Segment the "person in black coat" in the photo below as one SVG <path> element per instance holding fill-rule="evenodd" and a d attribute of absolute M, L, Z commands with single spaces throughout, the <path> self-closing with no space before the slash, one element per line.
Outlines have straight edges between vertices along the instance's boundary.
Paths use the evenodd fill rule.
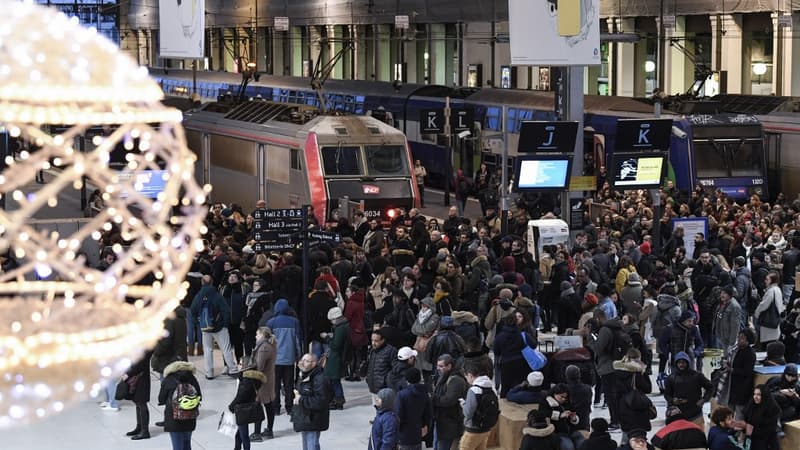
<path fill-rule="evenodd" d="M 191 449 L 191 436 L 196 427 L 196 419 L 186 419 L 178 420 L 174 419 L 173 402 L 174 393 L 180 383 L 187 383 L 192 385 L 196 391 L 196 395 L 202 397 L 200 386 L 194 374 L 196 369 L 193 364 L 185 361 L 175 361 L 165 367 L 163 372 L 164 378 L 162 382 L 158 396 L 158 404 L 165 406 L 164 413 L 165 419 L 165 423 L 164 427 L 166 432 L 170 433 L 173 450 Z"/>
<path fill-rule="evenodd" d="M 122 375 L 122 382 L 128 382 L 133 385 L 133 394 L 128 399 L 133 401 L 136 406 L 136 414 L 137 422 L 136 427 L 125 435 L 130 436 L 132 440 L 150 439 L 149 426 L 149 410 L 147 404 L 150 399 L 151 380 L 149 370 L 151 357 L 153 353 L 152 350 L 148 350 L 140 360 L 129 368 L 126 373 Z M 136 376 L 136 383 L 131 383 L 127 380 Z"/>
<path fill-rule="evenodd" d="M 317 365 L 317 358 L 312 354 L 305 354 L 298 363 L 300 375 L 296 384 L 297 395 L 294 400 L 295 406 L 292 410 L 292 415 L 291 419 L 294 431 L 302 433 L 303 448 L 320 448 L 319 442 L 320 434 L 329 428 L 329 403 L 332 398 L 332 392 L 328 381 L 323 372 L 322 367 Z"/>
<path fill-rule="evenodd" d="M 328 311 L 337 306 L 332 289 L 327 281 L 323 280 L 318 280 L 315 284 L 314 289 L 309 295 L 307 305 L 308 311 L 309 331 L 309 335 L 308 339 L 312 342 L 312 349 L 318 359 L 324 353 L 326 345 L 323 343 L 327 340 L 321 337 L 322 333 L 331 333 L 332 327 L 331 323 L 327 318 Z"/>
<path fill-rule="evenodd" d="M 421 445 L 423 437 L 431 432 L 432 416 L 432 408 L 430 399 L 425 385 L 420 383 L 422 378 L 419 370 L 413 367 L 404 373 L 407 385 L 398 391 L 396 409 L 399 423 L 398 444 L 402 447 L 412 448 Z"/>
<path fill-rule="evenodd" d="M 755 333 L 750 329 L 745 329 L 739 332 L 737 345 L 733 353 L 731 363 L 726 366 L 727 374 L 730 379 L 729 384 L 730 388 L 727 403 L 728 407 L 736 413 L 738 417 L 741 417 L 744 406 L 752 399 L 754 372 L 753 371 L 756 361 L 756 355 L 752 346 L 755 342 Z"/>
<path fill-rule="evenodd" d="M 777 424 L 781 414 L 781 409 L 763 383 L 754 389 L 752 400 L 745 408 L 744 413 L 744 417 L 746 424 L 746 434 L 751 443 L 750 450 L 779 450 L 779 445 L 777 434 Z"/>
<path fill-rule="evenodd" d="M 174 309 L 174 316 L 165 320 L 164 325 L 166 335 L 160 339 L 154 348 L 151 363 L 152 369 L 160 374 L 163 373 L 167 365 L 175 361 L 187 361 L 187 347 L 185 343 L 187 340 L 187 323 L 186 319 L 187 311 L 185 307 L 179 306 Z"/>
<path fill-rule="evenodd" d="M 616 441 L 612 439 L 608 431 L 609 423 L 603 418 L 596 418 L 591 421 L 591 426 L 592 432 L 590 433 L 589 438 L 582 442 L 578 449 L 579 450 L 616 450 L 617 446 Z"/>
<path fill-rule="evenodd" d="M 626 397 L 626 393 L 635 390 L 644 395 L 637 398 L 644 400 L 646 395 L 651 393 L 652 385 L 650 378 L 646 373 L 646 366 L 641 360 L 641 353 L 636 348 L 630 348 L 623 359 L 613 362 L 615 383 L 615 392 L 619 393 L 619 400 L 620 404 L 619 413 L 620 425 L 624 434 L 635 429 L 651 430 L 650 413 L 651 402 L 635 400 L 634 404 L 629 404 L 631 397 Z"/>
<path fill-rule="evenodd" d="M 500 377 L 502 385 L 499 396 L 504 399 L 511 389 L 526 379 L 531 370 L 522 353 L 525 343 L 522 337 L 522 332 L 517 325 L 517 313 L 505 317 L 498 325 L 498 330 L 494 340 L 493 349 L 495 356 L 499 362 Z M 535 348 L 538 344 L 536 337 L 526 332 L 526 339 L 529 347 Z"/>
<path fill-rule="evenodd" d="M 266 377 L 261 371 L 255 370 L 247 370 L 242 372 L 237 390 L 236 396 L 228 406 L 229 412 L 235 412 L 236 406 L 251 403 L 257 403 L 257 393 L 262 384 L 266 382 Z M 264 417 L 262 409 L 261 411 L 261 418 L 253 417 L 243 423 L 237 418 L 238 431 L 235 437 L 235 450 L 250 450 L 249 423 L 253 423 L 263 421 Z"/>
<path fill-rule="evenodd" d="M 538 410 L 532 410 L 528 413 L 527 426 L 522 429 L 523 436 L 519 450 L 560 450 L 560 445 L 559 440 L 555 433 L 555 427 L 550 423 L 546 413 Z"/>

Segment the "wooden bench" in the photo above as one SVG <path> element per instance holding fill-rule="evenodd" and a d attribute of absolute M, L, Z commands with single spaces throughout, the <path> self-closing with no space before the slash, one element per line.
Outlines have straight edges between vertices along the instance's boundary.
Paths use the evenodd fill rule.
<path fill-rule="evenodd" d="M 505 450 L 519 450 L 522 438 L 522 430 L 526 426 L 528 413 L 532 410 L 538 409 L 538 404 L 528 404 L 524 405 L 515 403 L 504 399 L 499 399 L 500 415 L 498 422 L 498 441 L 499 447 Z"/>
<path fill-rule="evenodd" d="M 789 422 L 784 425 L 785 437 L 780 440 L 780 446 L 781 450 L 795 450 L 800 449 L 800 420 Z"/>

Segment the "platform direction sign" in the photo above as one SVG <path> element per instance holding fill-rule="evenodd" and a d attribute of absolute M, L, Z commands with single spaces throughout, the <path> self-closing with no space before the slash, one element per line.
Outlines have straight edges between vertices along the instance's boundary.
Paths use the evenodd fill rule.
<path fill-rule="evenodd" d="M 258 209 L 253 212 L 254 224 L 254 251 L 258 252 L 279 251 L 289 251 L 293 250 L 299 240 L 295 234 L 303 229 L 304 210 L 300 208 L 291 208 L 287 209 Z"/>

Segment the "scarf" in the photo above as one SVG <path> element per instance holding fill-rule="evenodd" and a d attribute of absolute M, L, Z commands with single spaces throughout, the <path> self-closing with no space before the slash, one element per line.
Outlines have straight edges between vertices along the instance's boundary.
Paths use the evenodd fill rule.
<path fill-rule="evenodd" d="M 435 304 L 438 304 L 442 299 L 447 297 L 448 295 L 449 297 L 449 292 L 444 291 L 440 291 L 435 293 L 433 299 Z"/>

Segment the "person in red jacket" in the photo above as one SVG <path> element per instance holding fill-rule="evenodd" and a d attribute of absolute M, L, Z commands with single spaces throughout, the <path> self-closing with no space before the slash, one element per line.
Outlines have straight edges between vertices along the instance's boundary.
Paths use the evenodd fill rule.
<path fill-rule="evenodd" d="M 347 298 L 344 310 L 344 315 L 348 322 L 350 329 L 350 343 L 348 363 L 348 375 L 344 380 L 351 381 L 360 381 L 358 374 L 359 367 L 364 359 L 366 348 L 369 342 L 369 334 L 370 330 L 366 330 L 365 325 L 365 287 L 364 283 L 361 279 L 354 277 L 345 291 L 346 297 Z"/>
<path fill-rule="evenodd" d="M 652 439 L 653 446 L 662 450 L 674 450 L 704 448 L 708 447 L 706 436 L 703 429 L 696 424 L 685 419 L 679 408 L 672 406 L 667 409 L 666 416 L 666 426 L 659 430 Z"/>

